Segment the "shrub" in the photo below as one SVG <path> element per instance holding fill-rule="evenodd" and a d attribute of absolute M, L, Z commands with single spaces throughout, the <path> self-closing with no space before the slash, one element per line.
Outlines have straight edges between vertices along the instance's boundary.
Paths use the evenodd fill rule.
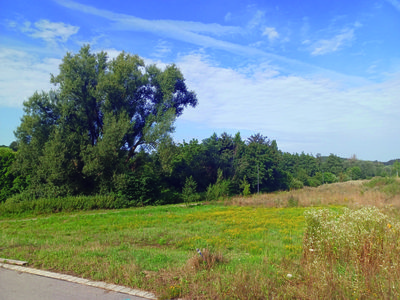
<path fill-rule="evenodd" d="M 396 195 L 400 194 L 400 181 L 399 181 L 392 177 L 375 177 L 369 181 L 364 183 L 364 187 L 376 189 L 381 191 L 392 197 Z"/>
<path fill-rule="evenodd" d="M 194 202 L 199 199 L 198 194 L 196 194 L 197 183 L 194 180 L 192 176 L 188 177 L 187 177 L 185 182 L 185 186 L 183 187 L 182 194 L 183 199 L 186 205 L 189 205 L 189 203 Z"/>
<path fill-rule="evenodd" d="M 247 180 L 245 175 L 244 178 L 241 182 L 240 187 L 242 190 L 242 192 L 243 196 L 247 196 L 250 195 L 250 185 Z"/>
<path fill-rule="evenodd" d="M 369 181 L 364 183 L 363 185 L 370 188 L 379 187 L 380 187 L 392 184 L 397 182 L 396 181 L 395 178 L 391 177 L 375 177 Z"/>
<path fill-rule="evenodd" d="M 300 189 L 304 187 L 303 182 L 296 178 L 292 178 L 291 182 L 290 183 L 290 189 Z"/>
<path fill-rule="evenodd" d="M 214 185 L 210 184 L 207 189 L 206 194 L 206 199 L 210 201 L 212 200 L 216 200 L 222 197 L 227 197 L 229 194 L 231 184 L 231 180 L 225 180 L 223 179 L 222 170 L 218 169 L 218 177 L 217 181 Z"/>

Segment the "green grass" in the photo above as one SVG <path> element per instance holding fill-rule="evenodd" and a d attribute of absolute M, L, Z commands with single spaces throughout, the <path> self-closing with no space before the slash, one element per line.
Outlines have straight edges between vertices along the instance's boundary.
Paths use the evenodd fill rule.
<path fill-rule="evenodd" d="M 196 248 L 206 249 L 213 253 L 221 253 L 226 260 L 213 271 L 233 274 L 238 270 L 259 270 L 268 257 L 269 265 L 263 272 L 276 272 L 276 266 L 285 259 L 300 259 L 302 251 L 302 240 L 305 223 L 303 215 L 305 208 L 259 208 L 211 205 L 200 205 L 196 206 L 167 206 L 105 211 L 55 214 L 31 219 L 0 220 L 0 257 L 27 260 L 32 267 L 63 272 L 97 280 L 103 280 L 140 288 L 149 289 L 162 294 L 165 288 L 158 278 L 162 276 L 173 276 L 166 279 L 164 284 L 169 286 L 185 267 L 190 259 L 197 256 Z M 195 276 L 202 276 L 201 272 Z M 193 282 L 187 284 L 188 288 Z"/>
<path fill-rule="evenodd" d="M 389 205 L 381 208 L 360 208 L 348 209 L 343 206 L 304 207 L 295 202 L 305 195 L 294 193 L 292 202 L 284 207 L 238 206 L 217 203 L 190 206 L 176 205 L 125 209 L 69 212 L 65 209 L 56 214 L 32 211 L 33 215 L 16 215 L 11 213 L 0 218 L 0 257 L 28 261 L 30 266 L 124 285 L 154 292 L 162 299 L 180 298 L 195 299 L 366 299 L 384 298 L 391 299 L 400 298 L 400 216 L 398 208 Z M 379 179 L 355 193 L 355 186 L 346 185 L 350 190 L 340 192 L 340 197 L 349 197 L 348 193 L 361 199 L 372 190 L 390 187 L 396 192 L 392 198 L 398 197 L 398 181 L 383 181 Z M 335 185 L 329 191 L 318 189 L 312 192 L 315 197 L 326 197 L 332 204 L 337 197 L 334 193 L 340 186 Z M 204 259 L 197 254 L 196 248 L 201 249 Z"/>

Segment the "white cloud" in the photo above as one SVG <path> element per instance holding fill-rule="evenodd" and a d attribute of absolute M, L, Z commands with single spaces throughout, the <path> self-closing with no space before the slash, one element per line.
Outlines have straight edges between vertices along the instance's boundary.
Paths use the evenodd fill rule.
<path fill-rule="evenodd" d="M 323 39 L 316 42 L 312 45 L 312 55 L 322 55 L 338 51 L 339 50 L 344 46 L 350 43 L 354 38 L 354 29 L 349 28 L 344 30 L 339 34 L 330 39 Z"/>
<path fill-rule="evenodd" d="M 279 35 L 275 28 L 271 27 L 267 27 L 263 30 L 265 31 L 261 34 L 264 36 L 267 36 L 270 42 L 272 42 L 278 38 L 279 38 Z"/>
<path fill-rule="evenodd" d="M 189 88 L 195 90 L 199 99 L 198 108 L 186 110 L 181 119 L 185 121 L 203 124 L 209 128 L 229 128 L 239 130 L 249 130 L 274 136 L 284 141 L 290 141 L 283 144 L 287 151 L 301 151 L 320 152 L 329 151 L 340 154 L 340 151 L 349 151 L 348 156 L 354 153 L 363 154 L 373 149 L 366 149 L 365 143 L 373 145 L 373 141 L 381 140 L 386 136 L 394 133 L 394 128 L 400 128 L 399 119 L 395 112 L 400 111 L 398 96 L 400 92 L 400 76 L 384 83 L 348 88 L 344 88 L 341 84 L 330 79 L 318 79 L 279 75 L 266 65 L 257 69 L 252 65 L 252 72 L 245 72 L 216 66 L 198 55 L 189 55 L 182 58 L 178 64 L 186 77 Z M 273 72 L 264 76 L 259 75 L 265 72 Z M 360 144 L 360 138 L 365 140 L 364 144 Z M 349 145 L 339 144 L 345 142 Z"/>
<path fill-rule="evenodd" d="M 27 21 L 23 22 L 21 26 L 15 21 L 9 21 L 9 26 L 18 29 L 22 32 L 34 38 L 44 39 L 43 40 L 49 43 L 55 44 L 59 42 L 65 43 L 70 37 L 78 32 L 79 27 L 66 24 L 61 22 L 57 23 L 52 22 L 43 19 L 36 22 L 32 25 L 31 22 Z"/>
<path fill-rule="evenodd" d="M 40 59 L 36 56 L 27 52 L 6 48 L 0 48 L 0 63 L 2 67 L 2 72 L 0 72 L 0 106 L 17 107 L 21 107 L 23 102 L 29 98 L 34 92 L 43 90 L 48 91 L 53 87 L 50 83 L 50 73 L 57 74 L 59 64 L 61 63 L 61 59 L 49 58 Z"/>
<path fill-rule="evenodd" d="M 148 20 L 139 18 L 129 15 L 116 13 L 68 0 L 54 0 L 62 6 L 85 13 L 98 16 L 107 19 L 113 23 L 108 27 L 113 30 L 130 31 L 145 31 L 159 36 L 164 39 L 169 38 L 176 40 L 185 42 L 203 47 L 222 50 L 231 53 L 248 57 L 258 57 L 262 59 L 273 61 L 280 64 L 280 67 L 288 72 L 295 73 L 321 73 L 334 78 L 338 78 L 350 84 L 357 84 L 366 80 L 353 76 L 349 76 L 315 66 L 304 62 L 261 50 L 254 47 L 241 45 L 241 44 L 229 42 L 209 36 L 203 33 L 225 34 L 232 33 L 240 34 L 247 31 L 239 27 L 223 26 L 216 24 L 205 24 L 197 22 L 188 22 L 168 20 Z M 263 23 L 265 12 L 258 10 L 249 23 L 247 29 L 257 27 L 258 30 Z"/>

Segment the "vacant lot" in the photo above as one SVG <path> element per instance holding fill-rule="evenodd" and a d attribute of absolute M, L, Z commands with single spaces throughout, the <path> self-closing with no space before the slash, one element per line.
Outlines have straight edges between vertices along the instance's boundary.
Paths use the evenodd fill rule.
<path fill-rule="evenodd" d="M 161 298 L 219 299 L 316 298 L 395 298 L 399 296 L 400 260 L 400 246 L 395 240 L 400 240 L 397 209 L 393 207 L 398 195 L 384 192 L 389 184 L 375 184 L 371 185 L 347 183 L 322 187 L 308 190 L 311 200 L 305 204 L 307 190 L 248 198 L 236 198 L 225 202 L 190 206 L 169 206 L 47 215 L 23 219 L 17 218 L 0 220 L 0 257 L 4 257 L 29 261 L 30 266 L 79 276 L 96 280 L 102 280 L 155 292 Z M 369 204 L 369 195 L 379 196 L 379 209 L 357 210 L 365 202 Z M 359 243 L 351 243 L 355 232 Z M 341 235 L 343 239 L 336 239 L 334 234 Z M 325 206 L 337 202 L 340 206 Z M 345 205 L 352 206 L 351 210 L 346 210 Z M 196 250 L 201 249 L 202 257 Z M 315 210 L 309 210 L 312 204 Z"/>

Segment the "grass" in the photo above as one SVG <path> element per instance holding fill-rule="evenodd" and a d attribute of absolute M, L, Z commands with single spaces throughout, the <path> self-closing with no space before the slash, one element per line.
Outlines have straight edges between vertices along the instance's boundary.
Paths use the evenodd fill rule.
<path fill-rule="evenodd" d="M 342 205 L 354 208 L 365 206 L 374 206 L 380 208 L 384 208 L 390 206 L 400 208 L 400 178 L 383 178 L 377 177 L 371 180 L 365 180 L 351 181 L 339 183 L 327 184 L 315 188 L 311 187 L 305 187 L 299 190 L 279 192 L 275 193 L 256 195 L 252 197 L 235 197 L 225 202 L 226 205 L 280 207 L 287 207 L 294 203 L 299 206 L 306 207 L 333 205 Z"/>
<path fill-rule="evenodd" d="M 73 214 L 52 215 L 35 219 L 5 220 L 0 222 L 0 253 L 2 257 L 27 260 L 32 267 L 63 272 L 97 280 L 102 280 L 154 291 L 162 296 L 166 288 L 182 280 L 182 272 L 191 275 L 187 280 L 186 293 L 208 272 L 219 274 L 229 274 L 226 280 L 233 280 L 237 270 L 257 269 L 264 264 L 267 256 L 270 263 L 266 269 L 261 271 L 274 273 L 280 262 L 285 259 L 300 259 L 302 251 L 301 245 L 304 227 L 304 208 L 259 208 L 212 205 L 178 206 L 151 207 L 111 211 L 104 211 Z M 205 268 L 196 267 L 195 258 L 201 257 L 196 253 L 197 248 L 202 249 L 207 256 L 219 254 L 215 267 Z M 189 263 L 196 274 L 191 274 L 191 269 L 184 271 Z M 212 292 L 213 287 L 207 287 L 207 293 Z M 234 286 L 229 290 L 233 293 Z"/>
<path fill-rule="evenodd" d="M 0 257 L 29 261 L 29 266 L 128 286 L 155 292 L 160 299 L 184 298 L 189 299 L 269 299 L 274 298 L 325 299 L 332 298 L 347 299 L 400 298 L 400 233 L 397 186 L 399 181 L 377 182 L 351 182 L 340 184 L 327 185 L 317 188 L 243 198 L 237 197 L 225 202 L 189 206 L 177 205 L 129 209 L 88 211 L 41 215 L 22 218 L 9 216 L 0 220 Z M 364 208 L 375 202 L 377 208 Z M 201 250 L 201 257 L 195 249 Z"/>

